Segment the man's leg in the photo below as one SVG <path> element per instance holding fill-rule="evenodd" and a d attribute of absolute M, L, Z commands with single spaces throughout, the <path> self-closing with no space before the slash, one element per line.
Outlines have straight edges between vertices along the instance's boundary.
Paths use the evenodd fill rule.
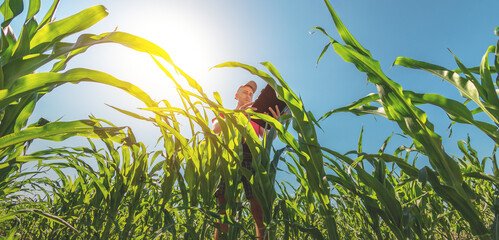
<path fill-rule="evenodd" d="M 245 192 L 246 197 L 250 202 L 250 207 L 251 213 L 255 222 L 256 232 L 257 239 L 268 239 L 268 235 L 264 238 L 265 230 L 265 226 L 263 222 L 263 211 L 261 206 L 259 202 L 253 196 L 250 183 L 244 175 L 241 180 L 243 184 Z M 254 176 L 255 172 L 252 166 L 252 156 L 250 151 L 247 145 L 243 143 L 243 157 L 242 166 L 246 168 L 251 171 Z"/>
<path fill-rule="evenodd" d="M 251 212 L 255 222 L 257 239 L 268 239 L 268 236 L 269 235 L 265 236 L 265 226 L 263 222 L 263 211 L 260 204 L 259 203 L 256 199 L 252 197 L 250 200 L 250 204 Z"/>
<path fill-rule="evenodd" d="M 217 205 L 219 208 L 219 212 L 221 215 L 225 215 L 226 213 L 225 207 L 226 203 L 226 200 L 224 194 L 221 194 L 217 196 Z M 226 224 L 222 224 L 220 220 L 216 221 L 219 223 L 220 227 L 215 229 L 214 239 L 217 240 L 221 239 L 220 238 L 220 231 L 227 233 L 228 231 L 228 225 Z"/>

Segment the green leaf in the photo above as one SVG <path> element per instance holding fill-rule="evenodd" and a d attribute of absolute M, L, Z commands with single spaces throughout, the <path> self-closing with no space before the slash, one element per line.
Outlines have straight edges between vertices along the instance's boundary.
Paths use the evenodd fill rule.
<path fill-rule="evenodd" d="M 495 52 L 495 46 L 490 46 L 482 58 L 482 61 L 480 67 L 480 74 L 481 78 L 482 86 L 485 91 L 487 95 L 486 101 L 493 105 L 497 108 L 499 108 L 499 100 L 492 79 L 489 63 L 488 59 L 488 55 Z"/>
<path fill-rule="evenodd" d="M 373 106 L 370 105 L 371 102 L 376 102 L 380 100 L 380 98 L 378 94 L 371 93 L 364 97 L 344 107 L 339 108 L 331 110 L 331 111 L 323 115 L 319 120 L 319 121 L 323 119 L 327 118 L 331 115 L 338 112 L 350 112 L 358 116 L 368 114 L 374 114 L 379 115 L 385 117 L 387 117 L 382 106 L 381 108 Z"/>
<path fill-rule="evenodd" d="M 0 222 L 1 222 L 12 219 L 17 215 L 25 213 L 33 213 L 41 216 L 49 220 L 68 227 L 77 232 L 79 232 L 79 231 L 63 219 L 59 217 L 42 211 L 38 209 L 22 209 L 24 210 L 20 210 L 6 214 L 2 216 L 0 216 Z"/>
<path fill-rule="evenodd" d="M 14 52 L 11 58 L 12 59 L 14 59 L 22 57 L 29 54 L 30 50 L 30 39 L 35 30 L 37 26 L 37 24 L 35 20 L 34 19 L 30 19 L 27 23 L 24 24 L 19 41 L 17 41 L 14 47 Z"/>
<path fill-rule="evenodd" d="M 68 43 L 63 43 L 59 42 L 55 44 L 51 55 L 42 54 L 32 54 L 19 59 L 14 60 L 8 63 L 4 66 L 5 86 L 10 86 L 17 78 L 30 73 L 47 63 L 64 55 L 63 59 L 55 63 L 51 71 L 60 71 L 64 69 L 68 61 L 77 55 L 85 52 L 89 47 L 97 44 L 110 43 L 117 43 L 135 50 L 159 56 L 171 64 L 174 65 L 168 53 L 158 46 L 151 42 L 131 34 L 120 32 L 111 32 L 99 35 L 87 34 L 82 34 L 74 44 Z"/>
<path fill-rule="evenodd" d="M 497 127 L 493 125 L 483 122 L 474 120 L 472 112 L 463 104 L 455 100 L 449 99 L 437 94 L 420 94 L 409 91 L 404 91 L 404 94 L 410 98 L 415 104 L 431 104 L 439 107 L 443 109 L 447 114 L 451 120 L 461 123 L 469 124 L 475 126 L 481 130 L 490 137 L 497 143 L 499 143 L 499 135 L 497 131 Z"/>
<path fill-rule="evenodd" d="M 353 47 L 360 53 L 366 56 L 371 56 L 370 52 L 366 49 L 355 39 L 344 25 L 332 7 L 328 0 L 324 0 L 325 3 L 328 9 L 340 36 L 345 43 Z"/>
<path fill-rule="evenodd" d="M 420 183 L 421 181 L 422 187 L 423 189 L 424 187 L 427 182 L 428 176 L 427 171 L 429 171 L 429 168 L 423 167 L 425 168 L 422 168 L 419 172 L 418 179 Z"/>
<path fill-rule="evenodd" d="M 216 100 L 218 104 L 223 105 L 222 100 L 219 93 L 218 92 L 214 92 L 213 95 Z"/>
<path fill-rule="evenodd" d="M 388 223 L 393 234 L 395 234 L 398 238 L 402 238 L 402 232 L 399 225 L 400 225 L 402 217 L 402 210 L 400 202 L 396 198 L 395 193 L 377 179 L 369 174 L 362 168 L 360 164 L 354 164 L 354 161 L 348 157 L 335 151 L 325 148 L 320 148 L 324 151 L 344 161 L 351 166 L 356 170 L 358 175 L 362 182 L 368 186 L 376 192 L 376 197 L 385 208 L 385 210 L 388 215 L 390 219 L 391 224 Z M 362 154 L 359 158 L 363 158 Z"/>
<path fill-rule="evenodd" d="M 67 62 L 73 57 L 86 51 L 88 47 L 96 44 L 109 43 L 116 43 L 140 52 L 143 52 L 158 56 L 162 58 L 170 64 L 175 66 L 168 53 L 155 44 L 147 40 L 125 32 L 111 32 L 109 33 L 104 33 L 99 35 L 85 34 L 81 35 L 74 44 L 61 44 L 54 47 L 52 59 L 65 54 L 70 53 L 67 57 L 54 65 L 52 71 L 59 71 L 64 69 Z"/>
<path fill-rule="evenodd" d="M 449 184 L 460 188 L 462 179 L 457 163 L 444 152 L 441 146 L 441 137 L 433 131 L 433 125 L 428 121 L 425 113 L 413 105 L 408 97 L 404 95 L 401 86 L 384 75 L 379 66 L 379 62 L 371 58 L 366 57 L 356 52 L 349 46 L 344 46 L 338 43 L 333 44 L 333 45 L 338 54 L 343 57 L 345 61 L 354 63 L 359 70 L 366 72 L 370 81 L 377 85 L 385 111 L 389 119 L 396 121 L 404 133 L 412 137 L 419 146 L 419 148 L 424 148 L 430 158 L 431 163 L 439 172 L 445 181 Z"/>
<path fill-rule="evenodd" d="M 486 174 L 482 172 L 471 172 L 467 173 L 464 173 L 463 176 L 468 177 L 479 179 L 482 179 L 490 182 L 496 185 L 499 185 L 499 179 L 496 177 L 492 175 Z"/>
<path fill-rule="evenodd" d="M 26 21 L 27 21 L 33 17 L 34 17 L 35 14 L 39 12 L 41 4 L 41 0 L 30 0 L 29 3 L 29 7 L 28 12 L 26 17 Z"/>
<path fill-rule="evenodd" d="M 8 89 L 0 90 L 0 108 L 4 108 L 17 99 L 47 87 L 56 86 L 65 83 L 77 83 L 81 81 L 101 83 L 119 88 L 123 90 L 142 101 L 148 106 L 154 106 L 155 102 L 144 92 L 139 88 L 132 84 L 119 80 L 108 74 L 99 71 L 77 68 L 68 71 L 64 73 L 37 73 L 24 76 L 20 78 Z"/>
<path fill-rule="evenodd" d="M 3 67 L 4 79 L 4 83 L 2 89 L 9 88 L 17 78 L 32 73 L 46 62 L 48 62 L 50 55 L 42 54 L 32 54 L 34 55 L 29 55 L 10 61 L 5 65 Z"/>
<path fill-rule="evenodd" d="M 427 175 L 427 179 L 431 184 L 435 191 L 445 200 L 451 203 L 462 215 L 466 219 L 470 225 L 472 233 L 475 235 L 484 235 L 489 234 L 488 230 L 485 226 L 485 224 L 481 218 L 480 220 L 479 214 L 475 208 L 468 199 L 463 198 L 455 189 L 448 186 L 442 185 L 436 175 L 432 170 L 427 167 L 423 167 Z"/>
<path fill-rule="evenodd" d="M 326 44 L 323 50 L 318 58 L 317 63 L 315 64 L 319 64 L 320 61 L 323 56 L 324 55 L 331 44 L 332 43 L 327 43 L 329 44 Z"/>
<path fill-rule="evenodd" d="M 24 127 L 25 127 L 28 119 L 30 117 L 38 99 L 38 94 L 33 94 L 21 99 L 18 103 L 7 106 L 4 110 L 5 111 L 0 123 L 0 137 L 10 133 L 18 131 Z"/>
<path fill-rule="evenodd" d="M 106 105 L 124 114 L 135 118 L 138 119 L 142 120 L 155 122 L 154 119 L 144 117 L 141 115 L 134 113 L 130 111 L 124 110 L 107 104 Z M 149 109 L 148 107 L 147 109 Z"/>
<path fill-rule="evenodd" d="M 53 21 L 53 17 L 58 6 L 60 2 L 60 0 L 54 0 L 54 1 L 50 8 L 47 12 L 43 19 L 38 28 L 39 29 L 46 25 L 48 23 Z"/>
<path fill-rule="evenodd" d="M 107 131 L 112 132 L 123 128 L 104 128 L 96 127 L 94 121 L 88 120 L 78 120 L 80 121 L 64 122 L 55 122 L 49 123 L 41 127 L 32 127 L 22 130 L 18 132 L 6 135 L 0 138 L 0 149 L 20 143 L 22 143 L 33 139 L 40 138 L 55 140 L 54 136 L 58 136 L 62 137 L 78 135 L 89 137 L 99 137 Z"/>
<path fill-rule="evenodd" d="M 463 97 L 473 100 L 496 124 L 499 124 L 499 120 L 489 110 L 486 106 L 486 104 L 481 101 L 479 97 L 479 92 L 475 85 L 472 82 L 465 78 L 463 78 L 457 73 L 440 66 L 408 58 L 402 57 L 398 57 L 392 65 L 398 65 L 403 66 L 408 68 L 419 69 L 426 71 L 447 81 L 454 85 L 459 91 Z"/>
<path fill-rule="evenodd" d="M 361 133 L 360 131 L 357 147 L 357 151 L 358 153 L 362 153 L 362 142 L 364 129 L 362 125 L 361 129 Z"/>
<path fill-rule="evenodd" d="M 456 55 L 454 55 L 452 51 L 449 50 L 454 57 L 455 61 L 461 70 L 465 75 L 468 81 L 471 81 L 477 90 L 479 94 L 479 98 L 480 97 L 485 100 L 487 99 L 487 95 L 484 89 L 478 81 L 474 76 L 469 70 L 467 67 L 465 67 L 463 63 L 458 59 Z"/>
<path fill-rule="evenodd" d="M 387 162 L 393 162 L 395 163 L 408 175 L 415 178 L 418 177 L 419 171 L 417 168 L 407 163 L 405 160 L 392 155 L 381 153 L 379 154 L 370 154 L 364 155 L 365 160 L 366 159 L 372 159 L 376 157 L 380 158 Z"/>
<path fill-rule="evenodd" d="M 24 7 L 23 2 L 23 0 L 5 0 L 0 7 L 0 11 L 1 13 L 4 17 L 4 21 L 1 25 L 2 29 L 9 25 L 12 20 L 23 11 Z"/>
<path fill-rule="evenodd" d="M 0 31 L 1 37 L 1 62 L 3 66 L 6 62 L 7 62 L 10 57 L 12 53 L 17 40 L 13 30 L 10 25 L 2 29 L 2 31 Z"/>
<path fill-rule="evenodd" d="M 61 40 L 65 37 L 74 33 L 79 32 L 88 28 L 92 26 L 101 20 L 108 15 L 108 13 L 103 5 L 99 5 L 87 9 L 67 18 L 54 22 L 48 24 L 39 29 L 31 40 L 30 44 L 32 49 L 30 53 L 40 53 L 47 49 L 47 47 L 51 44 Z"/>
<path fill-rule="evenodd" d="M 499 40 L 496 44 L 494 58 L 494 66 L 495 72 L 496 74 L 499 70 Z M 496 85 L 498 85 L 499 81 L 499 74 L 497 74 L 496 79 Z M 491 70 L 492 72 L 492 67 Z M 499 228 L 499 223 L 498 226 Z"/>
<path fill-rule="evenodd" d="M 480 74 L 480 66 L 478 67 L 474 67 L 468 68 L 469 71 L 476 74 Z M 489 66 L 490 72 L 492 73 L 496 73 L 496 67 L 494 65 L 490 65 L 492 66 Z M 462 70 L 460 69 L 453 69 L 452 71 L 456 73 L 462 73 Z"/>

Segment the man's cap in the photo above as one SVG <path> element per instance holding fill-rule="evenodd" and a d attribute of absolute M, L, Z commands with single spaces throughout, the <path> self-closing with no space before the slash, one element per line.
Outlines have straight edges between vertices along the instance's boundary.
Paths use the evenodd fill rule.
<path fill-rule="evenodd" d="M 239 89 L 242 87 L 246 86 L 250 86 L 248 87 L 252 88 L 253 92 L 255 93 L 257 89 L 257 85 L 256 82 L 252 81 L 249 81 L 249 82 L 245 84 L 240 86 Z"/>

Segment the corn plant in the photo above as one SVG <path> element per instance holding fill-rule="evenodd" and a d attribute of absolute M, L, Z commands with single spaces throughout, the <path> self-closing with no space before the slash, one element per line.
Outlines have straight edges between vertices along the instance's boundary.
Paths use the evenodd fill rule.
<path fill-rule="evenodd" d="M 263 114 L 254 114 L 267 121 L 277 130 L 279 138 L 291 148 L 298 157 L 300 165 L 304 167 L 309 188 L 305 190 L 310 192 L 319 203 L 319 208 L 321 216 L 325 218 L 324 224 L 326 225 L 327 233 L 329 239 L 338 239 L 337 229 L 332 206 L 330 201 L 328 185 L 325 179 L 325 174 L 323 166 L 323 158 L 321 149 L 316 136 L 315 127 L 316 122 L 315 118 L 311 112 L 306 111 L 301 100 L 297 96 L 289 87 L 277 71 L 273 65 L 267 62 L 262 63 L 277 80 L 266 73 L 251 66 L 235 62 L 227 62 L 216 67 L 240 67 L 261 78 L 269 84 L 276 92 L 280 100 L 284 101 L 290 109 L 293 121 L 292 125 L 294 130 L 298 133 L 298 140 L 293 137 L 290 133 L 286 131 L 280 123 Z M 281 83 L 278 86 L 277 82 Z"/>
<path fill-rule="evenodd" d="M 27 238 L 68 239 L 208 239 L 220 222 L 231 226 L 227 239 L 255 239 L 248 204 L 242 200 L 241 175 L 249 179 L 255 197 L 263 208 L 267 235 L 272 239 L 451 239 L 478 237 L 485 239 L 497 236 L 498 205 L 496 147 L 491 156 L 479 159 L 470 139 L 458 143 L 462 156 L 448 155 L 427 116 L 417 105 L 432 104 L 445 110 L 453 122 L 470 124 L 480 129 L 497 142 L 497 99 L 495 86 L 491 79 L 497 68 L 497 46 L 489 47 L 479 68 L 465 68 L 456 57 L 459 69 L 453 71 L 434 65 L 400 57 L 393 64 L 426 70 L 454 84 L 466 99 L 463 103 L 434 94 L 421 94 L 405 90 L 383 73 L 369 51 L 362 47 L 347 30 L 327 0 L 325 1 L 344 45 L 331 38 L 323 28 L 315 27 L 331 39 L 320 56 L 319 61 L 330 46 L 348 62 L 354 63 L 378 89 L 378 94 L 371 94 L 349 105 L 329 112 L 322 119 L 338 112 L 349 112 L 359 115 L 376 114 L 398 123 L 404 134 L 414 141 L 410 147 L 399 146 L 391 155 L 386 150 L 393 136 L 389 136 L 377 153 L 367 153 L 362 150 L 362 129 L 357 149 L 344 153 L 319 145 L 315 128 L 320 127 L 313 114 L 307 111 L 300 98 L 292 91 L 273 65 L 267 62 L 261 63 L 269 73 L 245 64 L 230 61 L 215 67 L 239 67 L 261 78 L 273 88 L 290 109 L 290 113 L 277 119 L 251 111 L 230 110 L 224 106 L 218 93 L 208 96 L 197 82 L 175 64 L 164 50 L 145 40 L 126 33 L 112 32 L 99 35 L 82 34 L 75 43 L 62 42 L 63 38 L 92 26 L 108 14 L 102 6 L 93 7 L 60 21 L 52 21 L 57 4 L 57 0 L 39 25 L 33 16 L 39 11 L 39 1 L 30 1 L 28 15 L 18 41 L 8 24 L 22 11 L 23 1 L 5 1 L 0 10 L 3 15 L 1 45 L 0 103 L 2 108 L 0 127 L 0 221 L 6 223 L 0 229 L 0 236 L 6 239 Z M 145 103 L 143 110 L 151 112 L 154 117 L 145 117 L 130 110 L 114 108 L 123 114 L 155 124 L 161 133 L 161 150 L 149 152 L 143 144 L 136 140 L 132 131 L 95 118 L 71 122 L 49 122 L 45 119 L 26 127 L 27 120 L 39 98 L 61 84 L 80 81 L 98 82 L 121 88 Z M 156 103 L 139 88 L 101 72 L 87 69 L 73 69 L 63 72 L 70 59 L 86 51 L 88 47 L 103 43 L 117 43 L 151 55 L 158 66 L 175 85 L 182 104 L 174 107 L 167 99 Z M 51 149 L 28 154 L 22 154 L 33 139 L 40 138 L 59 141 L 75 135 L 96 138 L 104 147 L 98 148 L 95 140 L 89 140 L 89 146 Z M 213 196 L 221 179 L 226 183 L 226 214 L 220 214 Z M 289 174 L 296 178 L 299 186 L 275 182 L 279 161 L 285 162 Z M 273 128 L 261 139 L 255 135 L 247 116 L 264 120 Z M 243 138 L 251 150 L 254 175 L 241 166 Z M 215 134 L 210 127 L 210 119 L 213 114 L 220 124 L 223 134 Z M 430 159 L 431 167 L 415 168 L 421 154 Z M 54 62 L 51 73 L 33 73 L 38 67 Z M 38 162 L 37 169 L 29 172 L 20 168 L 24 162 Z M 276 134 L 286 147 L 276 150 L 272 140 Z M 492 123 L 474 120 L 473 115 L 485 113 Z M 492 162 L 494 173 L 489 175 L 484 167 L 488 161 Z M 489 66 L 488 56 L 495 52 L 494 66 Z M 49 172 L 57 175 L 56 180 L 42 176 Z M 469 109 L 468 101 L 475 101 L 477 109 Z M 169 66 L 163 65 L 157 58 L 164 60 Z M 480 82 L 473 74 L 480 74 Z"/>
<path fill-rule="evenodd" d="M 162 194 L 162 186 L 167 179 L 157 174 L 165 160 L 157 163 L 153 162 L 161 155 L 161 152 L 148 152 L 143 144 L 135 142 L 133 134 L 130 130 L 127 134 L 127 141 L 117 146 L 111 140 L 103 139 L 106 149 L 97 149 L 93 142 L 89 141 L 90 147 L 54 149 L 44 153 L 60 160 L 55 162 L 46 160 L 42 162 L 40 167 L 48 168 L 59 176 L 59 180 L 47 182 L 51 189 L 51 194 L 46 194 L 49 212 L 61 216 L 70 224 L 80 230 L 76 231 L 45 221 L 33 221 L 29 218 L 21 218 L 24 227 L 19 229 L 35 238 L 66 239 L 73 239 L 83 237 L 94 239 L 132 239 L 142 235 L 160 234 L 173 229 L 169 228 L 162 229 L 162 225 L 167 226 L 172 222 L 169 212 L 165 210 L 157 211 L 162 204 L 170 200 L 162 198 L 169 195 Z M 72 169 L 76 170 L 77 176 L 74 180 L 62 171 Z M 97 163 L 97 170 L 87 163 L 88 159 L 94 159 Z"/>
<path fill-rule="evenodd" d="M 183 174 L 177 169 L 173 171 L 169 169 L 164 172 L 168 175 L 175 176 L 175 178 L 182 196 L 182 207 L 186 221 L 185 227 L 190 230 L 186 232 L 186 237 L 192 237 L 196 230 L 194 219 L 197 217 L 195 213 L 199 211 L 207 216 L 207 220 L 214 216 L 216 220 L 222 217 L 208 208 L 213 209 L 213 196 L 221 175 L 226 185 L 226 199 L 238 199 L 240 194 L 237 185 L 241 176 L 241 163 L 240 148 L 241 136 L 249 132 L 247 119 L 244 117 L 240 118 L 232 115 L 233 111 L 224 109 L 218 104 L 209 99 L 198 84 L 186 74 L 181 72 L 188 81 L 190 85 L 198 90 L 199 94 L 195 94 L 183 88 L 161 63 L 157 62 L 160 67 L 175 83 L 180 96 L 184 105 L 183 108 L 172 107 L 166 99 L 161 102 L 166 106 L 145 108 L 156 113 L 155 119 L 145 119 L 159 126 L 162 133 L 166 155 L 178 162 L 183 169 Z M 241 212 L 241 205 L 234 201 L 229 201 L 226 206 L 227 214 L 223 217 L 222 222 L 229 223 L 234 226 L 229 234 L 228 238 L 236 238 L 245 227 L 236 221 Z M 217 136 L 211 131 L 206 110 L 201 103 L 204 103 L 215 108 L 216 116 L 223 111 L 228 121 L 220 121 L 224 134 Z M 177 115 L 184 117 L 189 121 L 192 138 L 188 139 L 180 134 L 181 131 Z M 140 118 L 138 115 L 118 108 L 118 110 L 133 117 Z M 200 127 L 201 132 L 194 131 L 195 126 Z M 196 103 L 192 98 L 198 99 Z M 273 203 L 273 199 L 268 202 Z"/>
<path fill-rule="evenodd" d="M 0 10 L 4 18 L 1 25 L 2 29 L 0 47 L 0 106 L 1 110 L 0 137 L 1 179 L 2 199 L 19 190 L 21 183 L 16 181 L 26 173 L 18 173 L 21 165 L 32 158 L 20 156 L 31 141 L 38 138 L 59 141 L 75 135 L 94 138 L 109 137 L 116 134 L 121 128 L 117 127 L 99 127 L 99 121 L 91 120 L 83 120 L 68 122 L 49 122 L 42 119 L 37 123 L 26 127 L 27 121 L 39 99 L 57 87 L 65 83 L 76 83 L 84 81 L 106 84 L 123 90 L 142 101 L 149 108 L 157 105 L 145 92 L 130 83 L 119 80 L 103 72 L 80 68 L 64 71 L 69 61 L 74 57 L 85 52 L 92 45 L 107 43 L 117 43 L 132 49 L 158 56 L 170 63 L 170 58 L 164 50 L 148 41 L 130 34 L 119 32 L 111 32 L 98 35 L 88 34 L 80 35 L 75 43 L 63 42 L 65 38 L 93 26 L 108 14 L 105 8 L 101 5 L 89 8 L 69 17 L 56 21 L 52 20 L 60 0 L 55 0 L 40 23 L 33 17 L 39 12 L 41 3 L 39 0 L 29 1 L 28 12 L 20 33 L 17 37 L 9 24 L 16 17 L 24 10 L 24 2 L 19 0 L 3 1 Z M 50 72 L 34 73 L 39 67 L 54 63 Z M 9 215 L 1 220 L 11 219 L 13 215 Z"/>
<path fill-rule="evenodd" d="M 331 41 L 325 48 L 322 55 L 330 44 L 345 61 L 353 63 L 358 70 L 366 73 L 369 81 L 377 86 L 378 94 L 365 97 L 344 108 L 333 110 L 322 117 L 326 117 L 335 112 L 347 111 L 359 114 L 378 114 L 398 123 L 404 134 L 411 137 L 417 150 L 428 156 L 433 169 L 425 167 L 419 171 L 419 179 L 424 182 L 429 181 L 437 194 L 456 209 L 468 223 L 473 234 L 485 239 L 490 238 L 490 233 L 473 200 L 476 194 L 464 179 L 458 162 L 445 152 L 440 136 L 434 132 L 433 124 L 429 121 L 425 113 L 414 105 L 425 103 L 438 106 L 445 110 L 453 121 L 461 123 L 468 123 L 478 127 L 494 140 L 497 133 L 492 131 L 498 127 L 472 119 L 473 113 L 484 111 L 496 123 L 494 115 L 489 106 L 498 100 L 490 77 L 491 71 L 488 62 L 487 54 L 495 51 L 495 47 L 491 46 L 484 57 L 480 69 L 482 80 L 481 84 L 473 77 L 469 69 L 465 68 L 456 57 L 456 61 L 466 78 L 460 77 L 459 74 L 438 66 L 404 58 L 398 58 L 394 64 L 415 68 L 421 68 L 439 76 L 455 85 L 464 97 L 475 102 L 481 108 L 473 112 L 467 109 L 465 105 L 453 100 L 434 94 L 419 94 L 408 91 L 403 91 L 400 85 L 387 77 L 382 71 L 378 62 L 372 56 L 370 52 L 360 45 L 343 24 L 328 1 L 325 1 L 336 27 L 345 44 L 341 44 L 328 35 L 324 29 L 316 27 L 322 32 L 329 37 Z M 402 216 L 402 208 L 396 208 L 393 216 Z M 374 107 L 370 105 L 374 102 L 380 102 L 382 107 Z M 402 218 L 397 217 L 394 223 L 402 224 Z M 404 235 L 399 235 L 400 239 Z M 478 99 L 482 98 L 485 102 Z"/>

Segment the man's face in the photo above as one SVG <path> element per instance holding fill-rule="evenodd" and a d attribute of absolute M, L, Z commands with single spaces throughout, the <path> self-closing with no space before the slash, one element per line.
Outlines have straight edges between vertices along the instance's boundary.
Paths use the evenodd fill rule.
<path fill-rule="evenodd" d="M 253 96 L 253 90 L 251 87 L 247 86 L 244 86 L 240 88 L 236 94 L 236 98 L 238 101 L 238 105 L 242 105 L 252 102 Z"/>

